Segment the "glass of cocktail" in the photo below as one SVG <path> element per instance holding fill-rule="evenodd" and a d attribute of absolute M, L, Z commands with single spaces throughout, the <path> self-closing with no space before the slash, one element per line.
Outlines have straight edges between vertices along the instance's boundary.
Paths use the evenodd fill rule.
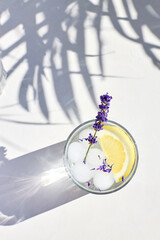
<path fill-rule="evenodd" d="M 64 153 L 64 163 L 67 171 L 69 175 L 76 184 L 83 189 L 89 192 L 101 194 L 110 193 L 118 190 L 125 186 L 132 178 L 136 170 L 138 162 L 138 152 L 136 144 L 133 137 L 131 135 L 124 127 L 117 123 L 109 120 L 107 118 L 108 111 L 109 107 L 109 103 L 112 98 L 107 94 L 102 96 L 101 101 L 100 110 L 97 115 L 95 120 L 91 120 L 84 123 L 80 125 L 71 133 L 66 142 Z M 104 101 L 103 97 L 108 97 L 108 101 Z"/>

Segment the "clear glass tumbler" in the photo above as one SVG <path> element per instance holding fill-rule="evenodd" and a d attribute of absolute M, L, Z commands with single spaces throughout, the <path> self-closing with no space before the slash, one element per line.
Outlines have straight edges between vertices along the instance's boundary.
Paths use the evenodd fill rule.
<path fill-rule="evenodd" d="M 72 170 L 74 167 L 75 163 L 70 160 L 68 156 L 68 150 L 71 143 L 77 142 L 81 143 L 82 139 L 79 139 L 83 134 L 89 132 L 93 133 L 93 125 L 96 120 L 92 120 L 85 122 L 77 127 L 73 131 L 69 136 L 67 140 L 65 145 L 63 158 L 66 169 L 69 175 L 72 179 L 75 184 L 81 188 L 91 193 L 101 194 L 105 194 L 113 192 L 118 190 L 125 186 L 132 178 L 137 168 L 138 160 L 138 151 L 137 146 L 134 139 L 130 133 L 124 127 L 117 123 L 112 121 L 108 121 L 104 126 L 104 130 L 98 131 L 98 138 L 102 136 L 110 136 L 111 137 L 106 137 L 108 142 L 108 138 L 115 142 L 115 144 L 119 144 L 124 146 L 124 149 L 127 163 L 124 162 L 124 165 L 120 173 L 113 174 L 115 179 L 114 183 L 108 189 L 102 190 L 98 188 L 94 185 L 94 177 L 89 180 L 91 181 L 82 182 L 78 181 L 74 175 Z M 99 141 L 93 148 L 99 149 L 103 152 L 103 146 L 105 146 L 105 137 L 102 143 Z M 90 168 L 91 171 L 95 173 L 95 168 L 94 170 Z M 115 149 L 115 155 L 116 153 L 116 147 Z M 114 156 L 114 152 L 112 149 L 113 154 Z M 107 155 L 106 158 L 107 160 Z"/>

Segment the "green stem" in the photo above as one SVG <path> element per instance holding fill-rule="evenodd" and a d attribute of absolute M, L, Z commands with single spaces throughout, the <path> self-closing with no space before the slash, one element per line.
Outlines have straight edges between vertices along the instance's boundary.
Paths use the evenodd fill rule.
<path fill-rule="evenodd" d="M 86 163 L 86 159 L 89 151 L 92 145 L 91 143 L 88 148 L 84 159 L 84 163 Z M 94 139 L 95 137 L 97 132 L 96 129 L 93 137 Z"/>

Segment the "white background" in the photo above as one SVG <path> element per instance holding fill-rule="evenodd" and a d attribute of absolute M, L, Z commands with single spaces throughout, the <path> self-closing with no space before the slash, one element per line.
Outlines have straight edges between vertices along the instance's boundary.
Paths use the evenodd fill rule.
<path fill-rule="evenodd" d="M 113 96 L 110 109 L 109 118 L 125 126 L 134 137 L 138 146 L 139 154 L 139 163 L 137 171 L 131 182 L 124 188 L 116 193 L 100 196 L 89 194 L 76 200 L 12 226 L 0 226 L 0 240 L 34 240 L 91 239 L 114 240 L 118 239 L 127 240 L 160 240 L 159 224 L 160 220 L 160 190 L 159 175 L 160 163 L 159 159 L 160 153 L 160 113 L 159 109 L 160 97 L 160 3 L 156 0 L 149 3 L 130 0 L 125 2 L 113 0 L 103 1 L 67 1 L 49 0 L 43 1 L 1 0 L 0 8 L 1 12 L 0 44 L 2 61 L 8 75 L 5 88 L 0 98 L 0 146 L 5 147 L 8 161 L 23 155 L 59 142 L 65 140 L 71 131 L 79 124 L 95 117 L 100 95 L 107 92 Z"/>

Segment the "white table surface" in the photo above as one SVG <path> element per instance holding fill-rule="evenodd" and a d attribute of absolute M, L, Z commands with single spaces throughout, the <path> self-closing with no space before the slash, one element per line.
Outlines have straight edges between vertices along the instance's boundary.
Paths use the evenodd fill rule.
<path fill-rule="evenodd" d="M 9 216 L 3 212 L 0 205 L 0 240 L 54 240 L 71 239 L 114 240 L 118 239 L 125 240 L 160 240 L 160 183 L 159 179 L 160 163 L 160 71 L 160 1 L 122 1 L 110 0 L 106 1 L 86 0 L 72 1 L 48 0 L 44 1 L 1 0 L 0 7 L 0 37 L 1 59 L 8 75 L 5 88 L 0 98 L 0 155 L 1 167 L 7 162 L 15 164 L 15 159 L 24 159 L 24 155 L 60 142 L 65 140 L 71 131 L 79 124 L 95 117 L 100 95 L 106 92 L 113 96 L 110 109 L 109 118 L 125 126 L 135 138 L 139 152 L 139 163 L 137 171 L 131 182 L 121 190 L 111 194 L 102 196 L 89 194 L 49 210 L 16 224 L 10 225 L 4 224 L 14 215 Z M 50 197 L 49 191 L 45 201 Z M 29 164 L 35 160 L 30 158 Z M 8 199 L 8 204 L 13 200 Z"/>

